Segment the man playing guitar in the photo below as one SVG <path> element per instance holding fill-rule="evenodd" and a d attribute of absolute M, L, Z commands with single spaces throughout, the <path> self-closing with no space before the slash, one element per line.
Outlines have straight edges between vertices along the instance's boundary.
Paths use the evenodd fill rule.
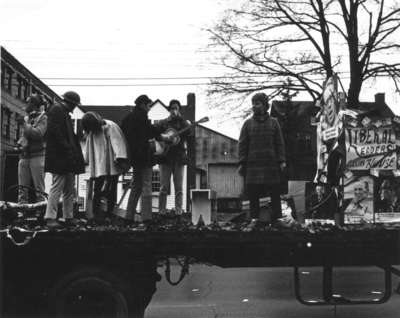
<path fill-rule="evenodd" d="M 183 196 L 182 188 L 184 168 L 188 160 L 186 148 L 186 140 L 190 133 L 190 129 L 184 129 L 191 125 L 181 117 L 181 103 L 177 100 L 170 100 L 169 107 L 170 116 L 156 124 L 158 125 L 163 133 L 172 128 L 176 131 L 186 130 L 179 134 L 179 142 L 171 144 L 161 157 L 159 155 L 160 173 L 160 178 L 159 207 L 159 213 L 166 213 L 166 206 L 167 196 L 170 192 L 170 184 L 171 174 L 173 178 L 175 193 L 175 210 L 177 214 L 181 214 L 183 212 L 182 208 Z"/>

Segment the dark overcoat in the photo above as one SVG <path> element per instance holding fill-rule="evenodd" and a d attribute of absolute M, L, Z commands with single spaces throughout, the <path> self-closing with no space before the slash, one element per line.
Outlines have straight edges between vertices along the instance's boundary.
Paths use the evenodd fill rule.
<path fill-rule="evenodd" d="M 239 163 L 243 165 L 245 173 L 245 185 L 254 184 L 268 186 L 280 184 L 280 163 L 285 162 L 285 157 L 284 142 L 278 121 L 267 114 L 258 118 L 254 116 L 246 120 L 242 127 L 239 139 Z"/>
<path fill-rule="evenodd" d="M 126 138 L 129 150 L 131 165 L 136 168 L 146 167 L 150 167 L 155 164 L 155 159 L 150 146 L 149 140 L 159 136 L 160 132 L 158 128 L 152 125 L 148 117 L 147 111 L 137 106 L 135 106 L 132 112 L 127 115 L 122 121 L 121 128 Z"/>
<path fill-rule="evenodd" d="M 47 123 L 46 144 L 45 167 L 45 171 L 48 172 L 62 175 L 69 173 L 79 174 L 85 172 L 85 168 L 83 156 L 80 144 L 78 138 L 74 132 L 72 122 L 67 107 L 61 103 L 52 105 L 47 114 L 48 119 Z"/>

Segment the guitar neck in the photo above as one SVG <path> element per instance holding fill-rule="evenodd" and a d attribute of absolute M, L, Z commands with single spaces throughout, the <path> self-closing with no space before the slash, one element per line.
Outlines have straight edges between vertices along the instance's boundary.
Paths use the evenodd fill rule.
<path fill-rule="evenodd" d="M 186 131 L 188 130 L 200 122 L 202 120 L 199 120 L 199 121 L 192 123 L 186 127 L 178 131 L 177 134 L 181 134 Z"/>

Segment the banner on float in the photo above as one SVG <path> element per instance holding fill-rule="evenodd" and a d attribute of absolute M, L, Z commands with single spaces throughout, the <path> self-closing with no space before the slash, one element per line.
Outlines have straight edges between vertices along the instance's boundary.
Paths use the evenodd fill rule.
<path fill-rule="evenodd" d="M 392 170 L 397 169 L 396 140 L 395 132 L 393 131 L 392 127 L 386 127 L 382 128 L 346 128 L 345 131 L 346 155 L 346 168 L 350 170 L 360 170 L 377 169 Z"/>

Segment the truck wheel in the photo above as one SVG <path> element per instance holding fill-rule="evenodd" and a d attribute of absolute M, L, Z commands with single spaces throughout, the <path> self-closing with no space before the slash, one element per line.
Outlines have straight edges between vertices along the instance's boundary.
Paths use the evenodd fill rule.
<path fill-rule="evenodd" d="M 144 316 L 136 313 L 144 313 L 144 308 L 136 308 L 141 306 L 134 301 L 134 297 L 124 283 L 114 275 L 104 270 L 98 269 L 83 269 L 65 276 L 54 287 L 50 299 L 52 311 L 57 318 L 73 318 L 77 317 L 86 318 L 126 318 L 128 317 L 141 318 Z"/>

